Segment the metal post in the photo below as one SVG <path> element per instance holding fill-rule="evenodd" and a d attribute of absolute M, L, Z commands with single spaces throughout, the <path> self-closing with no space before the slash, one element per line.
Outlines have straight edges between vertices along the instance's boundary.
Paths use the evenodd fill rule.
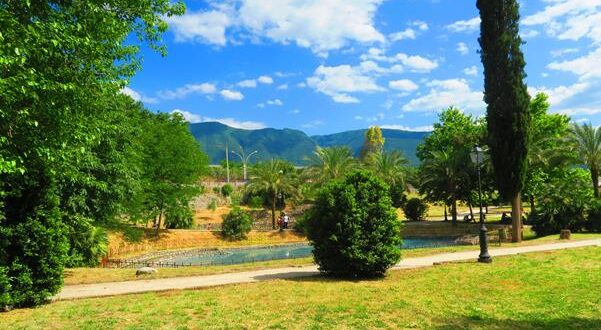
<path fill-rule="evenodd" d="M 492 259 L 488 251 L 488 244 L 487 229 L 484 223 L 483 210 L 482 201 L 481 180 L 480 157 L 480 151 L 478 146 L 476 146 L 476 162 L 478 177 L 478 188 L 479 200 L 480 222 L 480 233 L 479 237 L 480 249 L 480 254 L 477 262 L 486 263 L 491 263 Z"/>
<path fill-rule="evenodd" d="M 230 183 L 230 179 L 229 164 L 229 158 L 228 145 L 227 142 L 225 147 L 226 149 L 226 167 L 227 179 L 227 183 Z"/>

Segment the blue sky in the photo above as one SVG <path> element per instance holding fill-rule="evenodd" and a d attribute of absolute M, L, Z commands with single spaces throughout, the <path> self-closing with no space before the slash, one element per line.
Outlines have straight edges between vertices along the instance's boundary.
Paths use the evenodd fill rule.
<path fill-rule="evenodd" d="M 143 49 L 143 68 L 123 91 L 146 104 L 151 109 L 166 112 L 180 111 L 190 122 L 219 121 L 235 127 L 253 129 L 265 127 L 301 129 L 309 134 L 325 134 L 377 125 L 384 127 L 414 130 L 428 130 L 444 107 L 457 106 L 465 112 L 480 116 L 486 111 L 482 98 L 483 77 L 478 52 L 479 19 L 474 0 L 239 0 L 216 1 L 186 0 L 187 12 L 184 16 L 168 19 L 170 28 L 163 38 L 168 50 L 167 58 Z M 527 83 L 532 94 L 542 90 L 549 94 L 553 112 L 569 114 L 577 122 L 591 121 L 595 125 L 601 125 L 601 23 L 601 0 L 522 0 L 521 4 L 523 48 L 527 63 Z"/>

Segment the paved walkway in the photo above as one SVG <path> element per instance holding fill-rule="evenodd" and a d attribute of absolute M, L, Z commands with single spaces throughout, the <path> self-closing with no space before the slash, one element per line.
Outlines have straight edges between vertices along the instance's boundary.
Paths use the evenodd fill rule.
<path fill-rule="evenodd" d="M 316 266 L 307 266 L 303 267 L 291 267 L 244 272 L 213 275 L 144 280 L 76 285 L 70 285 L 63 287 L 62 291 L 53 298 L 53 300 L 63 300 L 149 292 L 172 290 L 202 288 L 231 284 L 256 282 L 277 279 L 299 278 L 318 275 L 319 273 Z M 601 246 L 601 239 L 585 240 L 518 247 L 490 249 L 491 256 L 502 256 L 533 252 L 549 251 L 590 246 Z M 392 269 L 404 269 L 426 267 L 439 263 L 468 260 L 475 260 L 478 255 L 478 251 L 467 251 L 463 252 L 447 253 L 417 258 L 404 259 Z"/>

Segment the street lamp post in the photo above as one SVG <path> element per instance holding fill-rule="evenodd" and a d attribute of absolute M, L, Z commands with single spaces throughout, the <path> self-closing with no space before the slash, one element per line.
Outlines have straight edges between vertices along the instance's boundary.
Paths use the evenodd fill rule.
<path fill-rule="evenodd" d="M 483 151 L 477 144 L 471 154 L 472 161 L 476 164 L 478 177 L 478 192 L 479 200 L 480 222 L 479 238 L 480 252 L 478 262 L 485 263 L 491 263 L 492 259 L 488 251 L 488 244 L 487 229 L 484 223 L 483 212 L 482 200 L 481 181 L 481 158 Z"/>
<path fill-rule="evenodd" d="M 239 157 L 240 157 L 241 160 L 243 165 L 243 177 L 244 181 L 247 181 L 247 164 L 250 157 L 258 152 L 257 150 L 256 150 L 245 156 L 244 153 L 243 149 L 242 149 L 240 154 L 232 150 L 231 152 Z"/>

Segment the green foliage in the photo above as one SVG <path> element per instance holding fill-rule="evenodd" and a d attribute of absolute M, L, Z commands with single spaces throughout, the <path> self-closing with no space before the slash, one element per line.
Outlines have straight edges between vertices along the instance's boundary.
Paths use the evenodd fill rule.
<path fill-rule="evenodd" d="M 463 200 L 471 204 L 471 192 L 477 189 L 477 174 L 476 169 L 470 158 L 470 154 L 475 146 L 483 142 L 485 134 L 485 127 L 482 121 L 473 119 L 470 115 L 466 115 L 456 108 L 450 107 L 442 112 L 439 116 L 439 122 L 435 123 L 433 132 L 424 139 L 423 143 L 418 146 L 418 156 L 422 162 L 419 168 L 419 190 L 430 202 L 439 202 L 451 206 L 452 221 L 457 222 L 457 201 Z M 485 167 L 482 176 L 484 182 L 489 182 L 487 172 Z M 484 184 L 488 188 L 491 184 Z"/>
<path fill-rule="evenodd" d="M 381 128 L 377 126 L 373 126 L 368 128 L 365 134 L 365 140 L 360 152 L 360 159 L 363 163 L 368 164 L 372 162 L 374 157 L 376 157 L 383 152 L 383 148 L 385 141 L 382 134 Z"/>
<path fill-rule="evenodd" d="M 104 2 L 91 0 L 83 2 L 47 1 L 4 1 L 0 7 L 0 114 L 0 265 L 9 283 L 8 299 L 2 298 L 2 305 L 8 301 L 16 307 L 43 303 L 47 297 L 57 292 L 62 282 L 62 271 L 65 264 L 91 264 L 102 249 L 102 234 L 92 227 L 113 220 L 128 207 L 128 199 L 139 191 L 137 135 L 141 130 L 134 117 L 130 119 L 133 102 L 118 92 L 140 66 L 139 47 L 126 40 L 131 35 L 164 54 L 164 48 L 160 43 L 160 36 L 168 28 L 163 18 L 183 13 L 185 7 L 180 3 L 174 4 L 166 0 L 141 0 Z M 67 237 L 81 228 L 77 235 Z"/>
<path fill-rule="evenodd" d="M 305 223 L 309 240 L 314 248 L 314 257 L 322 272 L 337 276 L 363 277 L 380 276 L 384 274 L 387 269 L 399 261 L 401 240 L 400 231 L 400 223 L 390 201 L 388 188 L 386 184 L 368 171 L 353 171 L 340 181 L 336 180 L 325 186 L 319 193 L 315 204 L 307 213 Z"/>
<path fill-rule="evenodd" d="M 399 208 L 404 206 L 407 201 L 407 196 L 405 193 L 405 187 L 402 185 L 398 184 L 396 185 L 391 185 L 390 188 L 390 196 L 392 204 L 395 208 Z"/>
<path fill-rule="evenodd" d="M 425 220 L 428 208 L 428 204 L 420 198 L 412 198 L 407 201 L 403 207 L 403 211 L 408 220 L 413 221 L 420 221 Z"/>
<path fill-rule="evenodd" d="M 234 190 L 233 186 L 230 184 L 226 184 L 221 187 L 221 194 L 225 197 L 229 197 L 232 193 Z"/>
<path fill-rule="evenodd" d="M 260 194 L 266 197 L 269 202 L 269 206 L 272 214 L 272 228 L 276 230 L 276 225 L 275 214 L 278 204 L 284 206 L 286 197 L 296 196 L 298 192 L 296 181 L 296 172 L 292 164 L 279 160 L 272 160 L 268 162 L 258 164 L 254 174 L 251 178 L 247 186 L 247 190 L 252 194 Z"/>
<path fill-rule="evenodd" d="M 572 129 L 570 140 L 575 149 L 575 153 L 581 163 L 589 168 L 593 187 L 594 195 L 597 199 L 599 196 L 599 177 L 601 166 L 601 127 L 594 128 L 591 123 L 581 125 L 575 124 Z"/>
<path fill-rule="evenodd" d="M 527 88 L 523 81 L 526 76 L 524 71 L 525 61 L 521 49 L 522 41 L 519 34 L 519 5 L 517 0 L 502 0 L 498 1 L 478 0 L 477 5 L 480 12 L 481 24 L 481 34 L 479 40 L 481 48 L 481 58 L 484 69 L 484 100 L 487 105 L 487 117 L 488 145 L 497 185 L 501 194 L 508 199 L 514 199 L 522 190 L 526 177 L 529 140 L 530 116 L 529 105 L 530 101 Z"/>
<path fill-rule="evenodd" d="M 595 201 L 591 206 L 589 210 L 586 225 L 586 229 L 591 232 L 594 232 L 601 233 L 601 202 L 597 201 Z"/>
<path fill-rule="evenodd" d="M 544 190 L 535 211 L 529 218 L 533 229 L 538 236 L 542 236 L 559 233 L 563 229 L 569 229 L 573 232 L 580 231 L 585 226 L 586 220 L 586 216 L 592 196 L 592 192 L 588 186 L 588 175 L 585 170 L 579 169 L 571 169 L 567 170 L 558 170 L 560 173 L 554 173 Z"/>
<path fill-rule="evenodd" d="M 254 209 L 258 209 L 263 207 L 263 197 L 261 196 L 251 196 L 248 202 L 248 206 Z"/>
<path fill-rule="evenodd" d="M 71 218 L 67 223 L 68 232 L 67 236 L 69 239 L 69 253 L 66 265 L 68 267 L 96 267 L 101 257 L 106 255 L 108 251 L 108 237 L 106 231 L 101 228 L 93 226 L 87 219 L 77 218 Z"/>
<path fill-rule="evenodd" d="M 223 217 L 222 228 L 222 233 L 224 237 L 237 240 L 245 239 L 247 234 L 251 231 L 253 222 L 252 217 L 246 212 L 238 207 L 234 207 L 228 214 Z"/>
<path fill-rule="evenodd" d="M 315 179 L 320 183 L 323 183 L 344 177 L 350 171 L 357 166 L 358 162 L 355 158 L 353 158 L 351 150 L 347 147 L 341 147 L 318 148 L 315 150 L 313 155 L 309 160 L 308 177 Z"/>
<path fill-rule="evenodd" d="M 212 199 L 209 203 L 207 207 L 208 210 L 215 211 L 217 208 L 217 201 L 214 199 Z"/>
<path fill-rule="evenodd" d="M 408 161 L 400 151 L 393 151 L 391 152 L 384 152 L 378 153 L 373 156 L 368 168 L 372 170 L 375 175 L 391 186 L 399 186 L 406 187 L 406 174 L 408 165 Z"/>
<path fill-rule="evenodd" d="M 165 210 L 165 224 L 166 228 L 171 229 L 187 229 L 191 227 L 193 223 L 193 213 L 187 204 L 183 205 L 180 205 L 176 207 L 170 207 Z M 187 202 L 187 200 L 184 201 Z"/>

